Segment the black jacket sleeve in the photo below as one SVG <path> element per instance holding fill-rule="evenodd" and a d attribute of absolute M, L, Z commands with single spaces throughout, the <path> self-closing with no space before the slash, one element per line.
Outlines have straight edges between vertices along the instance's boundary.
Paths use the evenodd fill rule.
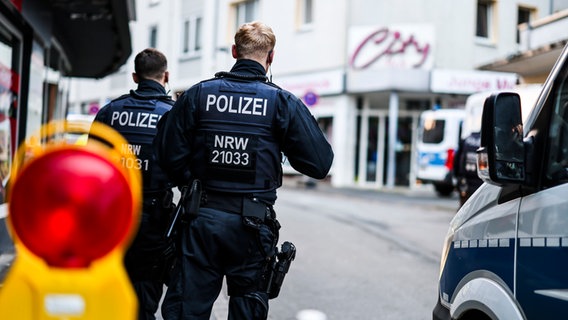
<path fill-rule="evenodd" d="M 110 115 L 109 117 L 110 104 L 107 104 L 100 109 L 95 116 L 95 117 L 92 122 L 96 122 L 111 126 L 110 125 Z M 88 134 L 88 141 L 95 141 L 108 145 L 109 147 L 113 147 L 111 144 L 104 140 L 104 137 L 98 136 L 91 133 L 91 128 Z M 91 127 L 92 129 L 92 124 Z"/>
<path fill-rule="evenodd" d="M 281 144 L 283 153 L 288 159 L 292 167 L 299 172 L 316 179 L 322 179 L 326 177 L 331 167 L 334 156 L 331 146 L 324 135 L 315 119 L 303 102 L 288 92 L 282 91 L 279 97 L 279 107 L 277 118 L 278 127 L 281 128 Z"/>
<path fill-rule="evenodd" d="M 186 93 L 180 96 L 170 111 L 164 115 L 158 124 L 158 131 L 153 142 L 154 150 L 158 163 L 168 176 L 171 179 L 175 182 L 177 186 L 187 185 L 191 177 L 189 162 L 191 151 L 191 135 L 194 125 L 194 116 L 195 104 L 192 97 L 196 96 L 195 92 L 196 88 L 190 88 Z"/>

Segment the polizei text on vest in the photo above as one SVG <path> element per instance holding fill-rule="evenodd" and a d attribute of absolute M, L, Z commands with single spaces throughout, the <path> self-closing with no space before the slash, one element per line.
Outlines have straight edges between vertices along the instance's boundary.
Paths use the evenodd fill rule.
<path fill-rule="evenodd" d="M 242 96 L 220 95 L 208 94 L 207 98 L 205 111 L 209 111 L 216 110 L 217 112 L 224 113 L 224 112 L 231 113 L 252 115 L 259 116 L 266 116 L 268 99 L 262 98 L 257 98 Z"/>
<path fill-rule="evenodd" d="M 144 112 L 126 111 L 113 111 L 111 117 L 111 126 L 115 125 L 115 122 L 118 122 L 118 125 L 123 126 L 133 127 L 150 128 L 155 128 L 162 115 L 157 114 Z"/>

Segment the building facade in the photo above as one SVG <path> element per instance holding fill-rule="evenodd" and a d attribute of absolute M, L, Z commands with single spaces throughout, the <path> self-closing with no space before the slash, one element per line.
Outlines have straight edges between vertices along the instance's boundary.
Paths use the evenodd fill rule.
<path fill-rule="evenodd" d="M 378 1 L 374 0 L 295 0 L 289 1 L 267 0 L 136 0 L 137 21 L 131 23 L 134 53 L 119 72 L 100 80 L 72 80 L 69 112 L 92 113 L 111 99 L 135 87 L 131 77 L 134 54 L 146 47 L 156 47 L 168 55 L 171 93 L 181 92 L 198 81 L 212 77 L 216 71 L 229 70 L 234 62 L 230 50 L 235 30 L 243 22 L 261 20 L 273 27 L 277 37 L 274 62 L 269 74 L 273 82 L 301 97 L 319 122 L 331 143 L 336 154 L 330 177 L 332 185 L 340 187 L 389 188 L 397 186 L 416 187 L 416 143 L 420 112 L 433 108 L 462 108 L 468 95 L 479 91 L 511 88 L 519 82 L 542 81 L 537 77 L 526 76 L 519 68 L 503 67 L 513 62 L 509 58 L 527 49 L 528 33 L 518 28 L 554 15 L 568 6 L 567 1 L 533 0 L 463 0 L 459 1 L 431 0 Z M 294 171 L 285 165 L 287 172 Z"/>

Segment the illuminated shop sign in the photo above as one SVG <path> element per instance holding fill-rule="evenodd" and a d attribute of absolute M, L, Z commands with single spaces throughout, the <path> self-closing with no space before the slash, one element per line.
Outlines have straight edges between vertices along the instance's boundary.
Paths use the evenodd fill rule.
<path fill-rule="evenodd" d="M 444 70 L 438 69 L 432 71 L 430 80 L 432 92 L 445 93 L 468 94 L 482 91 L 495 90 L 502 90 L 513 89 L 517 83 L 518 79 L 517 74 L 512 73 L 473 70 Z"/>
<path fill-rule="evenodd" d="M 327 71 L 317 72 L 306 74 L 301 74 L 290 76 L 278 77 L 278 85 L 283 88 L 300 97 L 307 103 L 313 102 L 315 104 L 319 95 L 327 95 L 340 94 L 343 90 L 343 71 L 339 69 Z"/>

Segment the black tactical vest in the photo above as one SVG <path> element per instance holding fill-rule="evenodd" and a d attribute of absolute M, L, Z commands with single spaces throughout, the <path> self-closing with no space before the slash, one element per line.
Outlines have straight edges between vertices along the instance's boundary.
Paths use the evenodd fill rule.
<path fill-rule="evenodd" d="M 128 158 L 123 158 L 122 163 L 124 167 L 140 169 L 142 175 L 144 192 L 159 192 L 171 187 L 166 175 L 155 161 L 152 144 L 154 136 L 156 135 L 158 122 L 165 112 L 170 110 L 174 102 L 167 96 L 158 95 L 154 96 L 144 96 L 138 95 L 132 91 L 130 95 L 126 95 L 112 101 L 109 105 L 109 109 L 107 115 L 107 124 L 122 134 L 129 144 L 122 146 L 122 151 L 136 156 L 135 162 Z"/>
<path fill-rule="evenodd" d="M 202 82 L 198 101 L 197 128 L 193 146 L 192 171 L 196 177 L 203 181 L 206 189 L 225 192 L 240 193 L 263 192 L 275 190 L 281 185 L 282 176 L 280 147 L 273 134 L 273 125 L 276 113 L 276 97 L 279 89 L 264 82 L 230 78 L 221 78 Z"/>

